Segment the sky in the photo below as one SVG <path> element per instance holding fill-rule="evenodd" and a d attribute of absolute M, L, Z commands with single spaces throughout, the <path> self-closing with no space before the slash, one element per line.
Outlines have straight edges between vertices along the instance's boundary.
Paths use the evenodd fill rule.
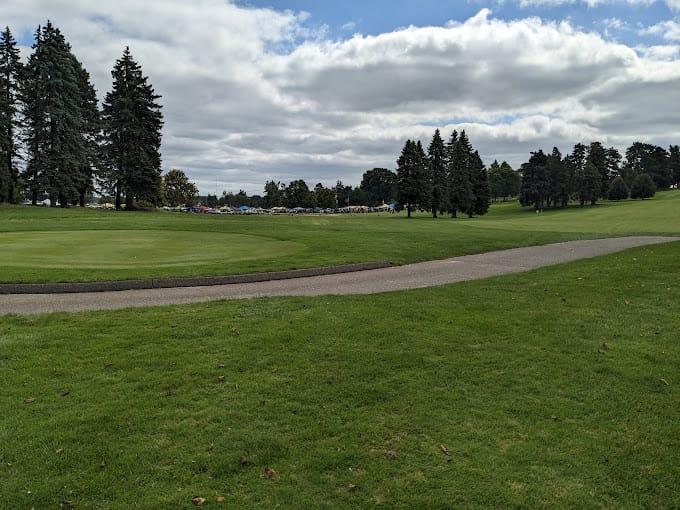
<path fill-rule="evenodd" d="M 61 28 L 79 58 L 91 74 L 100 98 L 111 88 L 110 69 L 127 44 L 161 97 L 165 119 L 162 153 L 164 169 L 182 168 L 205 194 L 243 190 L 261 194 L 266 179 L 286 182 L 302 177 L 311 186 L 319 182 L 332 186 L 338 179 L 357 186 L 364 171 L 374 167 L 393 168 L 406 138 L 421 139 L 426 146 L 436 127 L 448 136 L 453 129 L 465 129 L 487 165 L 497 158 L 518 167 L 533 150 L 558 148 L 566 153 L 575 143 L 595 140 L 622 149 L 637 139 L 665 146 L 680 143 L 680 0 L 340 0 L 192 0 L 1 0 L 0 25 L 9 25 L 20 41 L 24 59 L 29 55 L 33 30 L 48 19 Z"/>

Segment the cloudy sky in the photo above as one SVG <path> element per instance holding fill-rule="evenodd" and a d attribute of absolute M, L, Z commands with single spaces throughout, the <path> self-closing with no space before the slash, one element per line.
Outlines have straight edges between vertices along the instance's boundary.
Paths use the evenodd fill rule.
<path fill-rule="evenodd" d="M 465 128 L 487 164 L 498 158 L 519 166 L 531 150 L 556 146 L 566 152 L 574 142 L 597 139 L 622 148 L 636 138 L 664 145 L 680 142 L 680 0 L 347 0 L 331 2 L 312 0 L 144 0 L 2 0 L 0 23 L 14 29 L 27 56 L 35 27 L 49 18 L 64 31 L 75 52 L 93 76 L 100 97 L 110 88 L 110 68 L 127 44 L 162 97 L 166 122 L 163 148 L 164 168 L 183 168 L 205 193 L 236 191 L 261 192 L 265 179 L 288 181 L 298 178 L 332 185 L 338 179 L 357 185 L 364 170 L 377 166 L 392 167 L 406 137 L 428 140 L 436 126 L 446 131 Z"/>

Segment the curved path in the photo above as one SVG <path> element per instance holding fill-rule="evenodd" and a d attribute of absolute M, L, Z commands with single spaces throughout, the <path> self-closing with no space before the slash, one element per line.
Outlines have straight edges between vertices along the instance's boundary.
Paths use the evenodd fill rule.
<path fill-rule="evenodd" d="M 639 236 L 604 239 L 575 241 L 539 246 L 519 248 L 414 264 L 355 272 L 270 281 L 194 287 L 162 288 L 105 292 L 95 292 L 59 294 L 18 294 L 0 295 L 0 314 L 18 314 L 25 315 L 50 312 L 115 309 L 189 303 L 225 299 L 235 299 L 274 296 L 300 296 L 364 294 L 437 286 L 457 282 L 480 279 L 499 275 L 529 271 L 536 268 L 613 253 L 635 247 L 676 241 L 680 238 L 666 237 Z"/>

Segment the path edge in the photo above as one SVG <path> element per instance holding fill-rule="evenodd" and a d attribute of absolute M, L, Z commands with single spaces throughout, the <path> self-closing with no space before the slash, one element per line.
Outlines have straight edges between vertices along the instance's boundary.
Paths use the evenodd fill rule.
<path fill-rule="evenodd" d="M 0 295 L 39 294 L 63 294 L 158 289 L 166 288 L 211 286 L 252 283 L 356 272 L 393 267 L 393 263 L 384 261 L 344 265 L 247 274 L 223 276 L 187 277 L 91 282 L 51 283 L 10 283 L 0 284 Z"/>

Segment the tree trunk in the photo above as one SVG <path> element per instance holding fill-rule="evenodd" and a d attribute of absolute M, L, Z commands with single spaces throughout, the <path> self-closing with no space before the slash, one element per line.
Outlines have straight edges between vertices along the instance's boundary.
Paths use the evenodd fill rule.
<path fill-rule="evenodd" d="M 411 206 L 409 203 L 407 206 L 407 218 L 411 218 Z"/>
<path fill-rule="evenodd" d="M 82 189 L 79 193 L 79 206 L 81 207 L 85 207 L 85 191 L 83 190 Z"/>
<path fill-rule="evenodd" d="M 38 195 L 38 194 L 37 190 L 33 189 L 31 193 L 32 199 L 32 205 L 35 206 L 37 205 Z"/>
<path fill-rule="evenodd" d="M 438 215 L 437 216 L 437 211 L 435 208 L 433 211 L 433 218 L 436 219 L 437 219 Z"/>
<path fill-rule="evenodd" d="M 126 193 L 125 198 L 126 211 L 127 210 L 133 210 L 134 208 L 134 196 L 129 193 Z"/>
<path fill-rule="evenodd" d="M 115 209 L 120 211 L 121 207 L 121 191 L 120 182 L 117 182 L 115 186 Z"/>

